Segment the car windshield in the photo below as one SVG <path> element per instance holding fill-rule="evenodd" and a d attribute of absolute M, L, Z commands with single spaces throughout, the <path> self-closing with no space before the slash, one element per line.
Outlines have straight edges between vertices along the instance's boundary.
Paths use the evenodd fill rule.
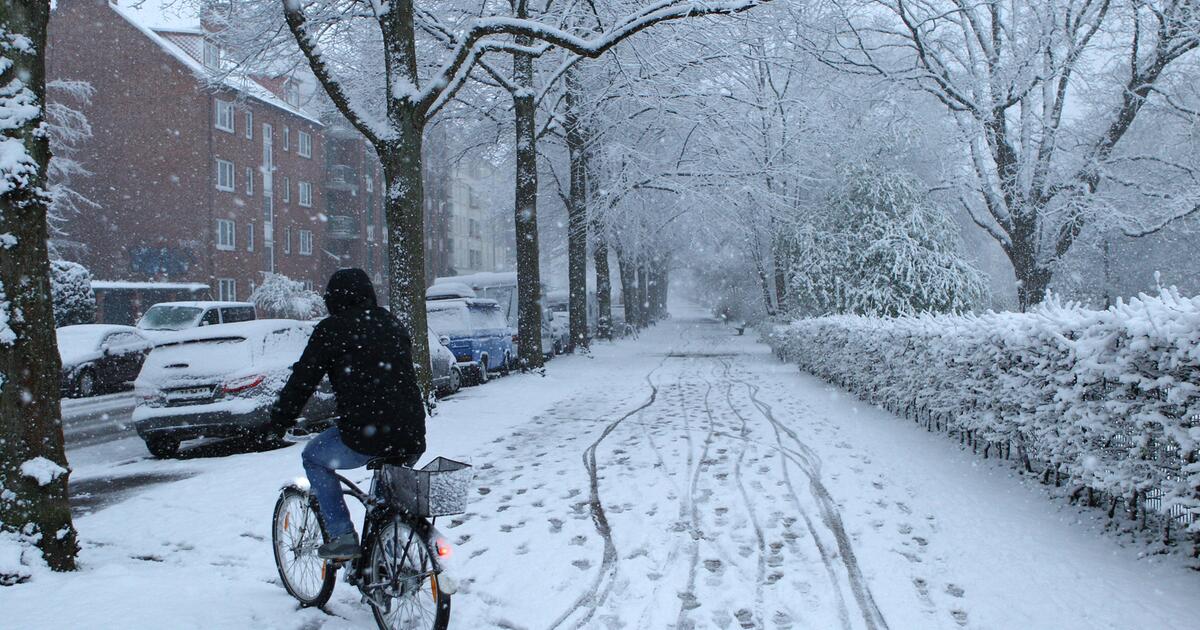
<path fill-rule="evenodd" d="M 430 308 L 427 314 L 428 326 L 439 335 L 453 336 L 471 336 L 472 326 L 466 315 L 466 309 L 461 305 L 455 305 L 448 308 Z"/>
<path fill-rule="evenodd" d="M 507 325 L 501 312 L 498 308 L 492 307 L 470 308 L 471 321 L 475 329 L 482 329 L 491 330 L 505 327 Z"/>
<path fill-rule="evenodd" d="M 138 328 L 149 330 L 182 330 L 194 326 L 196 318 L 203 310 L 197 307 L 157 305 L 150 308 L 138 322 Z"/>

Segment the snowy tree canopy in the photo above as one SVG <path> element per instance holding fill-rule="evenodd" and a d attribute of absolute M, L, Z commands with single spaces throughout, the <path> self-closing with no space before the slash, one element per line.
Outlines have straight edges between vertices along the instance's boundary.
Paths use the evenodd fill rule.
<path fill-rule="evenodd" d="M 96 318 L 96 297 L 91 285 L 92 278 L 90 272 L 80 264 L 61 260 L 53 260 L 51 264 L 51 282 L 54 305 L 54 317 L 56 326 L 60 327 L 69 325 L 94 323 Z"/>
<path fill-rule="evenodd" d="M 790 275 L 794 313 L 806 315 L 845 313 L 894 316 L 924 312 L 956 312 L 969 310 L 981 304 L 987 292 L 981 272 L 966 262 L 959 251 L 957 228 L 944 209 L 925 194 L 911 175 L 901 172 L 889 172 L 867 163 L 844 167 L 839 185 L 830 192 L 824 204 L 809 210 L 786 241 L 795 250 Z"/>

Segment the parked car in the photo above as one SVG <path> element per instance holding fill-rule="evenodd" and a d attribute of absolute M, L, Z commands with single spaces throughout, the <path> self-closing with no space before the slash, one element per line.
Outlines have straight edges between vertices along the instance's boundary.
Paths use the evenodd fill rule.
<path fill-rule="evenodd" d="M 147 358 L 135 385 L 139 400 L 133 412 L 133 424 L 153 456 L 164 458 L 174 456 L 182 440 L 205 437 L 262 436 L 270 417 L 269 409 L 289 376 L 291 367 L 300 356 L 316 324 L 292 320 L 259 320 L 199 328 L 156 347 Z M 302 414 L 307 427 L 321 426 L 336 414 L 335 399 L 326 378 Z"/>
<path fill-rule="evenodd" d="M 56 331 L 58 348 L 62 362 L 61 391 L 64 396 L 86 397 L 127 388 L 137 377 L 145 359 L 152 347 L 150 340 L 135 328 L 127 326 L 99 324 L 63 326 Z"/>
<path fill-rule="evenodd" d="M 433 330 L 429 328 L 428 339 L 433 385 L 438 395 L 443 396 L 456 393 L 461 387 L 462 381 L 462 370 L 458 365 L 453 353 L 446 345 L 449 341 L 449 337 L 442 337 L 436 334 Z"/>
<path fill-rule="evenodd" d="M 551 308 L 547 309 L 551 325 L 552 347 L 555 354 L 561 354 L 565 352 L 569 344 L 569 313 L 565 310 L 557 310 Z"/>
<path fill-rule="evenodd" d="M 180 331 L 209 325 L 233 323 L 256 320 L 254 304 L 244 302 L 188 301 L 186 302 L 167 302 L 155 304 L 141 317 L 135 326 L 144 331 Z"/>
<path fill-rule="evenodd" d="M 506 372 L 511 369 L 515 354 L 510 331 L 504 313 L 494 300 L 473 298 L 452 298 L 426 301 L 429 327 L 440 336 L 448 337 L 447 347 L 453 352 L 458 365 L 471 383 L 482 383 L 488 381 L 492 372 Z"/>

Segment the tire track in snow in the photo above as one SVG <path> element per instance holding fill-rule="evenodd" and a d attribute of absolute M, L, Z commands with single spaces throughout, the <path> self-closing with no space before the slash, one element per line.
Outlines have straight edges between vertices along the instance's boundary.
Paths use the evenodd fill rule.
<path fill-rule="evenodd" d="M 816 502 L 825 526 L 835 538 L 842 564 L 846 572 L 848 581 L 865 624 L 868 630 L 887 630 L 888 626 L 874 599 L 858 565 L 851 541 L 845 531 L 838 508 L 820 479 L 820 459 L 812 449 L 791 429 L 776 419 L 771 406 L 757 398 L 759 387 L 743 380 L 735 379 L 746 386 L 748 395 L 752 403 L 764 418 L 773 426 L 781 451 L 802 469 L 810 481 L 810 494 Z M 822 554 L 823 560 L 827 558 L 827 551 L 818 538 L 808 515 L 804 512 L 804 517 Z M 796 444 L 796 451 L 784 446 L 783 438 L 785 434 Z M 794 492 L 789 478 L 788 487 Z M 831 570 L 833 564 L 826 562 Z M 784 472 L 786 477 L 787 470 L 785 465 Z"/>
<path fill-rule="evenodd" d="M 764 585 L 766 578 L 766 542 L 762 527 L 743 480 L 744 459 L 749 448 L 749 428 L 747 418 L 740 413 L 733 402 L 732 393 L 734 382 L 730 375 L 731 365 L 727 360 L 721 359 L 724 370 L 723 376 L 727 379 L 725 396 L 727 405 L 740 422 L 739 434 L 741 446 L 735 465 L 734 474 L 736 483 L 750 521 L 755 534 L 758 554 L 756 567 L 757 571 L 756 583 L 754 621 L 756 629 L 764 627 Z"/>
<path fill-rule="evenodd" d="M 700 606 L 696 599 L 695 586 L 699 562 L 700 541 L 703 537 L 697 503 L 697 491 L 700 480 L 700 473 L 706 462 L 714 434 L 714 419 L 709 401 L 712 389 L 712 381 L 705 376 L 706 388 L 703 400 L 704 409 L 708 419 L 708 428 L 699 459 L 691 469 L 691 479 L 688 492 L 689 516 L 691 521 L 690 534 L 692 538 L 690 563 L 686 590 L 680 594 L 681 602 L 676 628 L 681 630 L 691 628 L 693 624 L 688 620 L 687 612 Z M 686 431 L 689 436 L 689 465 L 692 461 L 691 452 L 690 427 Z"/>
<path fill-rule="evenodd" d="M 609 522 L 599 496 L 598 467 L 596 457 L 596 451 L 602 442 L 626 420 L 655 404 L 658 396 L 658 388 L 653 379 L 654 374 L 664 365 L 667 356 L 646 375 L 645 379 L 651 390 L 648 399 L 640 405 L 609 424 L 583 454 L 583 463 L 589 478 L 589 504 L 593 522 L 604 543 L 601 566 L 591 587 L 586 591 L 563 613 L 549 626 L 550 630 L 558 628 L 579 611 L 586 608 L 587 612 L 583 616 L 573 627 L 577 629 L 584 627 L 607 597 L 613 587 L 618 557 Z"/>

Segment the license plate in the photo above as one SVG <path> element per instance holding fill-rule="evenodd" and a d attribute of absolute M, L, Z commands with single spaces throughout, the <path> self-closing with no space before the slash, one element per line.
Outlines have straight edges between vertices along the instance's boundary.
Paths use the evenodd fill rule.
<path fill-rule="evenodd" d="M 208 387 L 196 387 L 172 391 L 167 396 L 169 400 L 186 400 L 208 398 L 212 396 L 212 389 Z"/>

